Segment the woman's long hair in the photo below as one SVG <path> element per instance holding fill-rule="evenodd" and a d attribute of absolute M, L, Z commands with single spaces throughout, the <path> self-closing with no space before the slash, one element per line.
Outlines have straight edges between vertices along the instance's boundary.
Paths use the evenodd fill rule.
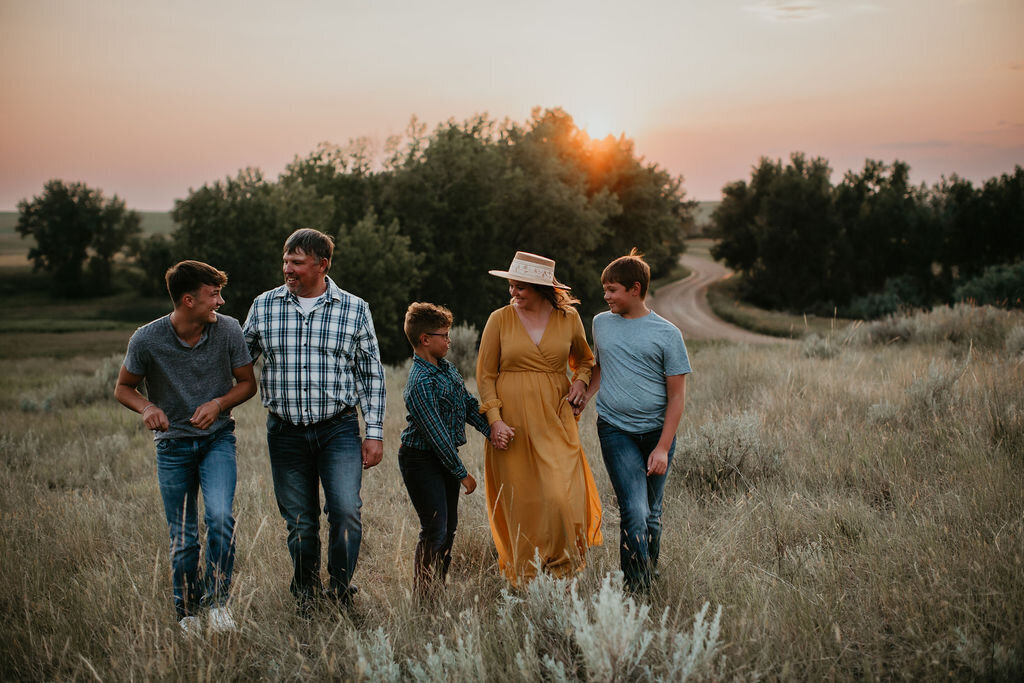
<path fill-rule="evenodd" d="M 529 286 L 537 292 L 557 310 L 565 314 L 572 309 L 572 306 L 581 303 L 578 299 L 571 295 L 568 291 L 551 286 L 520 282 L 520 284 Z M 509 301 L 514 303 L 514 297 Z"/>

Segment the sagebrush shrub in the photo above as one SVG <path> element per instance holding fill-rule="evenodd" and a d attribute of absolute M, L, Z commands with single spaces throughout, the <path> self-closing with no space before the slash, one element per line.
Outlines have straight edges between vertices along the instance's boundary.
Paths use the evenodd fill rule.
<path fill-rule="evenodd" d="M 822 336 L 816 333 L 812 333 L 804 337 L 801 346 L 801 352 L 804 357 L 809 358 L 829 359 L 835 357 L 840 351 L 839 345 L 835 343 L 831 337 L 826 336 Z"/>
<path fill-rule="evenodd" d="M 388 635 L 381 626 L 365 635 L 356 634 L 355 643 L 357 654 L 356 669 L 359 680 L 389 683 L 401 681 L 402 677 L 401 667 L 395 659 L 394 650 Z"/>
<path fill-rule="evenodd" d="M 1014 356 L 1018 356 L 1024 354 L 1024 325 L 1016 325 L 1007 335 L 1004 344 L 1004 348 L 1009 355 Z"/>
<path fill-rule="evenodd" d="M 902 342 L 929 344 L 948 342 L 957 345 L 991 348 L 998 348 L 1003 345 L 1011 329 L 1023 319 L 1020 312 L 1003 310 L 990 306 L 976 306 L 966 303 L 961 303 L 954 306 L 938 306 L 930 311 L 918 312 L 907 315 L 894 314 L 849 331 L 848 338 L 850 342 L 863 345 Z"/>
<path fill-rule="evenodd" d="M 479 617 L 471 610 L 465 610 L 458 615 L 459 629 L 453 643 L 449 644 L 443 634 L 439 636 L 436 650 L 432 643 L 427 643 L 425 656 L 422 661 L 407 660 L 409 678 L 420 683 L 446 683 L 450 681 L 481 681 L 487 678 L 480 646 Z"/>
<path fill-rule="evenodd" d="M 867 417 L 869 424 L 875 426 L 886 424 L 890 424 L 896 421 L 899 415 L 899 408 L 886 400 L 878 403 L 873 404 L 868 408 Z"/>
<path fill-rule="evenodd" d="M 945 371 L 933 360 L 926 376 L 916 378 L 906 390 L 911 407 L 920 412 L 931 414 L 937 414 L 947 411 L 955 402 L 954 388 L 967 369 L 966 362 L 962 368 Z"/>
<path fill-rule="evenodd" d="M 580 597 L 579 578 L 561 579 L 541 573 L 528 585 L 522 598 L 504 592 L 500 612 L 505 632 L 515 632 L 518 620 L 525 622 L 522 646 L 514 658 L 519 675 L 523 680 L 652 681 L 684 681 L 694 677 L 706 677 L 714 671 L 719 647 L 721 606 L 709 622 L 707 602 L 695 615 L 689 632 L 679 631 L 670 624 L 668 607 L 657 624 L 652 622 L 648 606 L 623 593 L 621 571 L 605 574 L 598 590 L 588 598 Z"/>
<path fill-rule="evenodd" d="M 696 432 L 691 427 L 677 444 L 679 450 L 673 467 L 690 486 L 700 491 L 720 492 L 752 489 L 760 481 L 776 473 L 781 462 L 778 450 L 766 443 L 762 437 L 760 416 L 752 411 L 747 411 L 737 415 L 730 415 L 719 420 L 703 424 Z"/>
<path fill-rule="evenodd" d="M 457 369 L 464 379 L 469 379 L 475 377 L 476 367 L 478 332 L 475 326 L 463 323 L 453 327 L 450 331 L 451 343 L 446 357 Z"/>
<path fill-rule="evenodd" d="M 63 377 L 56 383 L 43 392 L 22 395 L 20 403 L 22 410 L 29 412 L 48 412 L 55 409 L 89 404 L 106 399 L 113 401 L 113 393 L 124 355 L 119 353 L 105 358 L 91 376 L 72 375 Z"/>

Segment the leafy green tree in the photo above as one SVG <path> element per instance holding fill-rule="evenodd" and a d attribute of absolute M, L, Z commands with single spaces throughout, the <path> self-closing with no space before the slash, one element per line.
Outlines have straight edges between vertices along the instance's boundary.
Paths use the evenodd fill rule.
<path fill-rule="evenodd" d="M 980 275 L 965 282 L 955 290 L 954 301 L 971 301 L 979 305 L 990 305 L 1008 308 L 1024 308 L 1024 260 L 1011 265 L 1007 264 L 992 265 L 984 269 Z"/>
<path fill-rule="evenodd" d="M 840 294 L 857 297 L 885 289 L 888 297 L 901 296 L 900 305 L 917 307 L 930 304 L 936 292 L 936 281 L 931 268 L 939 255 L 937 250 L 941 240 L 941 229 L 930 204 L 926 188 L 909 185 L 909 165 L 899 160 L 888 166 L 879 161 L 867 160 L 861 174 L 847 173 L 842 183 L 835 188 L 836 214 L 841 226 L 841 233 L 836 245 L 836 271 L 834 275 Z M 836 296 L 841 303 L 845 297 Z"/>
<path fill-rule="evenodd" d="M 382 357 L 386 363 L 397 363 L 410 354 L 403 328 L 405 312 L 420 281 L 419 271 L 424 262 L 424 255 L 412 251 L 410 238 L 401 234 L 397 219 L 386 225 L 381 225 L 372 209 L 353 226 L 343 228 L 337 239 L 330 277 L 344 289 L 366 300 L 369 304 Z"/>
<path fill-rule="evenodd" d="M 368 211 L 374 208 L 380 178 L 371 172 L 365 143 L 353 143 L 344 148 L 322 142 L 316 149 L 304 158 L 297 157 L 286 168 L 279 178 L 279 183 L 288 186 L 299 184 L 311 189 L 319 199 L 329 199 L 333 207 L 330 222 L 318 229 L 337 237 L 343 225 L 353 225 L 364 217 Z"/>
<path fill-rule="evenodd" d="M 485 117 L 476 117 L 460 124 L 452 121 L 440 126 L 426 139 L 414 138 L 408 152 L 383 182 L 381 214 L 383 221 L 398 221 L 414 252 L 424 255 L 418 285 L 413 291 L 413 298 L 447 305 L 459 319 L 481 327 L 488 313 L 496 307 L 496 301 L 480 293 L 493 291 L 494 280 L 485 271 L 511 259 L 510 246 L 517 238 L 507 233 L 508 218 L 502 214 L 501 199 L 509 192 L 507 166 L 502 150 L 495 141 L 496 126 Z"/>
<path fill-rule="evenodd" d="M 153 234 L 143 240 L 134 240 L 130 250 L 137 266 L 142 270 L 141 293 L 146 296 L 155 296 L 167 293 L 165 278 L 165 274 L 168 268 L 181 259 L 176 258 L 174 243 L 169 236 L 161 234 Z"/>
<path fill-rule="evenodd" d="M 101 191 L 77 182 L 67 184 L 60 180 L 47 181 L 41 196 L 18 202 L 19 215 L 16 229 L 22 237 L 32 236 L 37 244 L 28 251 L 35 270 L 51 272 L 53 292 L 63 295 L 82 295 L 108 292 L 112 287 L 112 260 L 140 230 L 140 217 L 137 212 L 126 209 L 125 203 L 116 196 L 106 200 Z M 88 270 L 83 269 L 88 258 Z"/>
<path fill-rule="evenodd" d="M 958 279 L 968 279 L 980 274 L 987 266 L 1012 262 L 1024 257 L 1024 168 L 1016 165 L 1014 173 L 990 179 L 980 188 L 976 189 L 971 182 L 953 175 L 950 179 L 945 179 L 934 189 L 934 200 L 943 232 L 940 262 Z"/>
<path fill-rule="evenodd" d="M 808 159 L 802 153 L 793 153 L 787 165 L 764 158 L 753 172 L 750 184 L 740 182 L 727 185 L 722 203 L 713 217 L 723 238 L 711 253 L 745 275 L 745 292 L 748 299 L 766 307 L 805 310 L 809 307 L 828 306 L 844 294 L 832 279 L 837 261 L 834 249 L 839 230 L 832 202 L 831 169 L 823 158 Z"/>

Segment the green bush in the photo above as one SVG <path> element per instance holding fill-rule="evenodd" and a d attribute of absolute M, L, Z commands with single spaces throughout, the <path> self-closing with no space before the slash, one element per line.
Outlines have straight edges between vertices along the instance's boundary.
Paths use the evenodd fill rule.
<path fill-rule="evenodd" d="M 1024 308 L 1024 260 L 1017 263 L 991 266 L 985 269 L 982 274 L 968 281 L 956 289 L 954 296 L 956 301 L 970 301 L 980 305 L 989 305 L 1007 308 Z"/>
<path fill-rule="evenodd" d="M 887 279 L 881 291 L 871 293 L 853 300 L 843 312 L 843 316 L 870 320 L 876 319 L 910 309 L 926 307 L 931 303 L 928 294 L 917 280 L 909 276 L 904 275 Z"/>

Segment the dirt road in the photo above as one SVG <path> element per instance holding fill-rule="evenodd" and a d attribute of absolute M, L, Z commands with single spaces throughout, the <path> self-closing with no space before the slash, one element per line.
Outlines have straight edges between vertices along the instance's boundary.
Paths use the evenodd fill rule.
<path fill-rule="evenodd" d="M 648 303 L 650 308 L 679 327 L 685 339 L 719 339 L 754 344 L 788 344 L 791 340 L 754 333 L 725 322 L 714 315 L 707 301 L 707 289 L 709 285 L 730 275 L 731 271 L 724 266 L 699 255 L 687 253 L 681 259 L 681 263 L 692 271 L 690 276 L 680 281 L 659 288 L 656 295 L 649 298 Z"/>

